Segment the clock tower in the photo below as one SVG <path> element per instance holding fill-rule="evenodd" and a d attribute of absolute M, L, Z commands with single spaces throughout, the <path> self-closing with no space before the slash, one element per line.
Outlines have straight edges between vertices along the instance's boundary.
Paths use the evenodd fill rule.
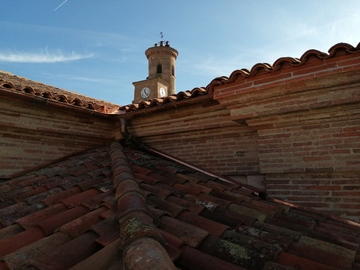
<path fill-rule="evenodd" d="M 134 99 L 133 103 L 138 103 L 142 101 L 151 99 L 156 98 L 162 98 L 176 93 L 175 90 L 175 61 L 178 55 L 178 51 L 171 47 L 170 46 L 168 41 L 161 41 L 153 46 L 155 47 L 148 48 L 145 52 L 148 61 L 148 76 L 146 80 L 138 81 L 133 83 L 135 88 L 134 93 Z"/>

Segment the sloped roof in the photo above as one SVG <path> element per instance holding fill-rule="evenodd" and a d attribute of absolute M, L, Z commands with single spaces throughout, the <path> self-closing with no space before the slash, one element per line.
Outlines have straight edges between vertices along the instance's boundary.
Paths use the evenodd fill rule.
<path fill-rule="evenodd" d="M 349 54 L 360 53 L 360 43 L 355 47 L 346 43 L 338 43 L 331 47 L 326 53 L 313 49 L 306 51 L 300 58 L 286 57 L 282 57 L 276 60 L 272 65 L 267 63 L 257 63 L 249 70 L 244 68 L 232 72 L 229 77 L 224 76 L 213 79 L 206 87 L 200 87 L 187 91 L 183 91 L 171 96 L 159 99 L 155 99 L 147 101 L 143 101 L 137 104 L 131 104 L 120 107 L 120 111 L 127 112 L 132 112 L 152 107 L 161 106 L 184 100 L 206 95 L 211 95 L 215 86 L 220 85 L 229 84 L 240 79 L 246 80 L 248 78 L 252 78 L 260 74 L 274 72 L 282 70 L 282 69 L 290 66 L 294 68 L 300 67 L 304 65 L 312 58 L 316 58 L 324 61 L 331 58 L 340 57 L 345 54 Z"/>
<path fill-rule="evenodd" d="M 64 104 L 71 105 L 81 108 L 87 109 L 103 113 L 110 113 L 117 109 L 118 105 L 88 97 L 83 95 L 61 89 L 14 75 L 8 72 L 0 71 L 0 90 L 10 93 L 22 94 L 28 97 L 39 97 L 45 100 L 57 102 Z"/>
<path fill-rule="evenodd" d="M 360 268 L 360 224 L 263 196 L 259 196 L 248 188 L 244 188 L 238 183 L 229 183 L 141 151 L 114 142 L 107 146 L 93 149 L 65 159 L 57 163 L 2 183 L 0 189 L 0 269 L 124 269 L 174 269 L 173 264 L 179 269 L 290 269 L 356 269 Z"/>

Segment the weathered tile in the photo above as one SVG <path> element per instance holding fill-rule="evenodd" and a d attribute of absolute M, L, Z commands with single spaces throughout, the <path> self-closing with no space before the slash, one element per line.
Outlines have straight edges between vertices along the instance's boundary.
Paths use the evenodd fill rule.
<path fill-rule="evenodd" d="M 237 270 L 243 270 L 244 268 L 226 261 L 222 260 L 218 258 L 205 253 L 199 250 L 186 246 L 182 248 L 182 253 L 180 257 L 175 263 L 179 265 L 185 269 L 216 269 Z"/>
<path fill-rule="evenodd" d="M 333 270 L 337 269 L 323 264 L 294 255 L 283 252 L 281 253 L 280 253 L 276 261 L 278 263 L 286 266 L 291 267 L 294 269 L 319 269 L 329 270 Z"/>
<path fill-rule="evenodd" d="M 286 252 L 304 258 L 330 266 L 335 268 L 342 269 L 351 269 L 353 261 L 353 256 L 343 255 L 329 251 L 332 249 L 325 250 L 324 245 L 320 249 L 318 246 L 314 246 L 296 243 L 292 243 L 289 248 Z M 306 242 L 306 240 L 300 241 L 302 242 Z M 352 253 L 349 251 L 349 255 Z"/>
<path fill-rule="evenodd" d="M 13 236 L 0 240 L 0 257 L 2 257 L 13 252 L 34 242 L 44 237 L 45 237 L 45 235 L 43 231 L 38 227 L 32 227 L 31 229 L 25 230 L 13 235 Z"/>
<path fill-rule="evenodd" d="M 68 210 L 55 215 L 39 222 L 38 225 L 44 231 L 46 236 L 47 236 L 53 233 L 57 229 L 61 226 L 69 222 L 86 214 L 91 211 L 89 209 L 85 207 L 80 205 Z"/>
<path fill-rule="evenodd" d="M 64 231 L 72 237 L 74 238 L 78 236 L 79 236 L 88 230 L 92 225 L 97 223 L 98 221 L 102 220 L 100 216 L 101 213 L 108 209 L 108 208 L 105 207 L 101 207 L 97 209 L 86 214 L 81 216 L 78 218 L 63 225 L 59 228 L 59 230 Z"/>
<path fill-rule="evenodd" d="M 201 229 L 195 226 L 191 225 L 187 223 L 170 217 L 165 216 L 161 218 L 161 223 L 158 227 L 165 231 L 166 231 L 175 235 L 181 239 L 188 245 L 192 247 L 196 247 L 210 234 L 205 230 Z"/>
<path fill-rule="evenodd" d="M 274 261 L 282 250 L 282 248 L 277 245 L 263 241 L 261 238 L 252 237 L 232 230 L 226 230 L 220 239 L 226 240 L 230 242 L 241 246 L 247 249 L 252 251 L 259 256 L 264 259 L 270 261 Z"/>
<path fill-rule="evenodd" d="M 341 256 L 349 257 L 350 258 L 354 258 L 356 251 L 348 249 L 345 247 L 324 241 L 305 236 L 303 236 L 297 241 L 301 244 L 311 247 L 320 249 L 326 252 L 328 252 L 333 254 L 337 254 Z"/>
<path fill-rule="evenodd" d="M 264 263 L 265 263 L 265 259 L 259 254 L 250 249 L 232 242 L 219 238 L 213 236 L 209 236 L 203 241 L 198 249 L 208 254 L 228 262 L 238 265 L 247 269 L 261 269 Z"/>
<path fill-rule="evenodd" d="M 204 208 L 205 207 L 201 205 L 185 199 L 174 196 L 170 196 L 166 199 L 169 201 L 173 203 L 183 207 L 187 210 L 194 213 L 199 214 Z"/>
<path fill-rule="evenodd" d="M 77 194 L 66 198 L 61 200 L 61 202 L 65 204 L 69 209 L 78 205 L 82 202 L 94 197 L 100 193 L 100 191 L 96 189 L 93 188 L 88 190 Z"/>
<path fill-rule="evenodd" d="M 177 218 L 182 221 L 186 222 L 190 224 L 203 229 L 207 231 L 211 234 L 215 236 L 219 237 L 223 234 L 225 230 L 229 229 L 229 227 L 225 225 L 197 215 L 187 211 L 184 211 L 180 213 L 180 214 Z"/>
<path fill-rule="evenodd" d="M 162 199 L 158 197 L 152 196 L 148 196 L 146 200 L 155 203 L 157 208 L 167 212 L 173 217 L 175 217 L 180 213 L 185 210 L 183 207 L 169 201 Z"/>
<path fill-rule="evenodd" d="M 97 235 L 92 232 L 88 232 L 66 243 L 55 249 L 51 250 L 47 250 L 43 255 L 32 261 L 30 265 L 42 269 L 48 265 L 51 265 L 53 270 L 60 270 L 67 269 L 77 264 L 92 255 L 100 249 L 99 245 L 95 241 Z"/>
<path fill-rule="evenodd" d="M 60 232 L 58 232 L 50 236 L 42 238 L 15 251 L 9 254 L 4 257 L 11 270 L 12 268 L 17 269 L 26 269 L 31 263 L 31 261 L 35 261 L 45 253 L 50 250 L 54 250 L 71 240 L 67 234 Z"/>
<path fill-rule="evenodd" d="M 266 220 L 267 216 L 265 213 L 252 209 L 242 205 L 234 204 L 230 204 L 228 207 L 229 210 L 254 218 L 261 222 L 263 222 Z"/>

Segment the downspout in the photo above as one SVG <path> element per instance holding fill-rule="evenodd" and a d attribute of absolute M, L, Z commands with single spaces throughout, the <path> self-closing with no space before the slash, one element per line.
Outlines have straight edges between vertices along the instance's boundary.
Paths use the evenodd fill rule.
<path fill-rule="evenodd" d="M 187 167 L 204 174 L 208 176 L 216 178 L 226 183 L 239 184 L 239 182 L 223 176 L 207 171 L 175 157 L 157 150 L 149 147 L 140 140 L 128 132 L 127 127 L 126 120 L 120 117 L 120 131 L 123 138 L 126 142 L 129 142 L 140 148 L 142 150 L 155 155 L 180 164 Z M 263 190 L 258 189 L 249 185 L 241 183 L 241 186 L 245 189 L 252 191 L 256 196 L 265 197 L 266 195 Z"/>

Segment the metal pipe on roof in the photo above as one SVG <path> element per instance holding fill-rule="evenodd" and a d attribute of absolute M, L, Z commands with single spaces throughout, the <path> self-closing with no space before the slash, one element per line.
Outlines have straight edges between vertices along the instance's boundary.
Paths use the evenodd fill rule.
<path fill-rule="evenodd" d="M 120 118 L 120 130 L 121 134 L 125 141 L 133 144 L 137 147 L 149 153 L 153 154 L 180 164 L 187 167 L 204 174 L 208 176 L 216 178 L 226 183 L 239 184 L 239 182 L 217 174 L 208 171 L 200 168 L 180 159 L 168 154 L 162 152 L 158 150 L 151 148 L 144 143 L 139 139 L 132 135 L 127 129 L 127 124 L 125 119 Z M 258 189 L 249 185 L 241 183 L 242 188 L 252 191 L 256 196 L 265 197 L 266 195 L 263 190 Z"/>

